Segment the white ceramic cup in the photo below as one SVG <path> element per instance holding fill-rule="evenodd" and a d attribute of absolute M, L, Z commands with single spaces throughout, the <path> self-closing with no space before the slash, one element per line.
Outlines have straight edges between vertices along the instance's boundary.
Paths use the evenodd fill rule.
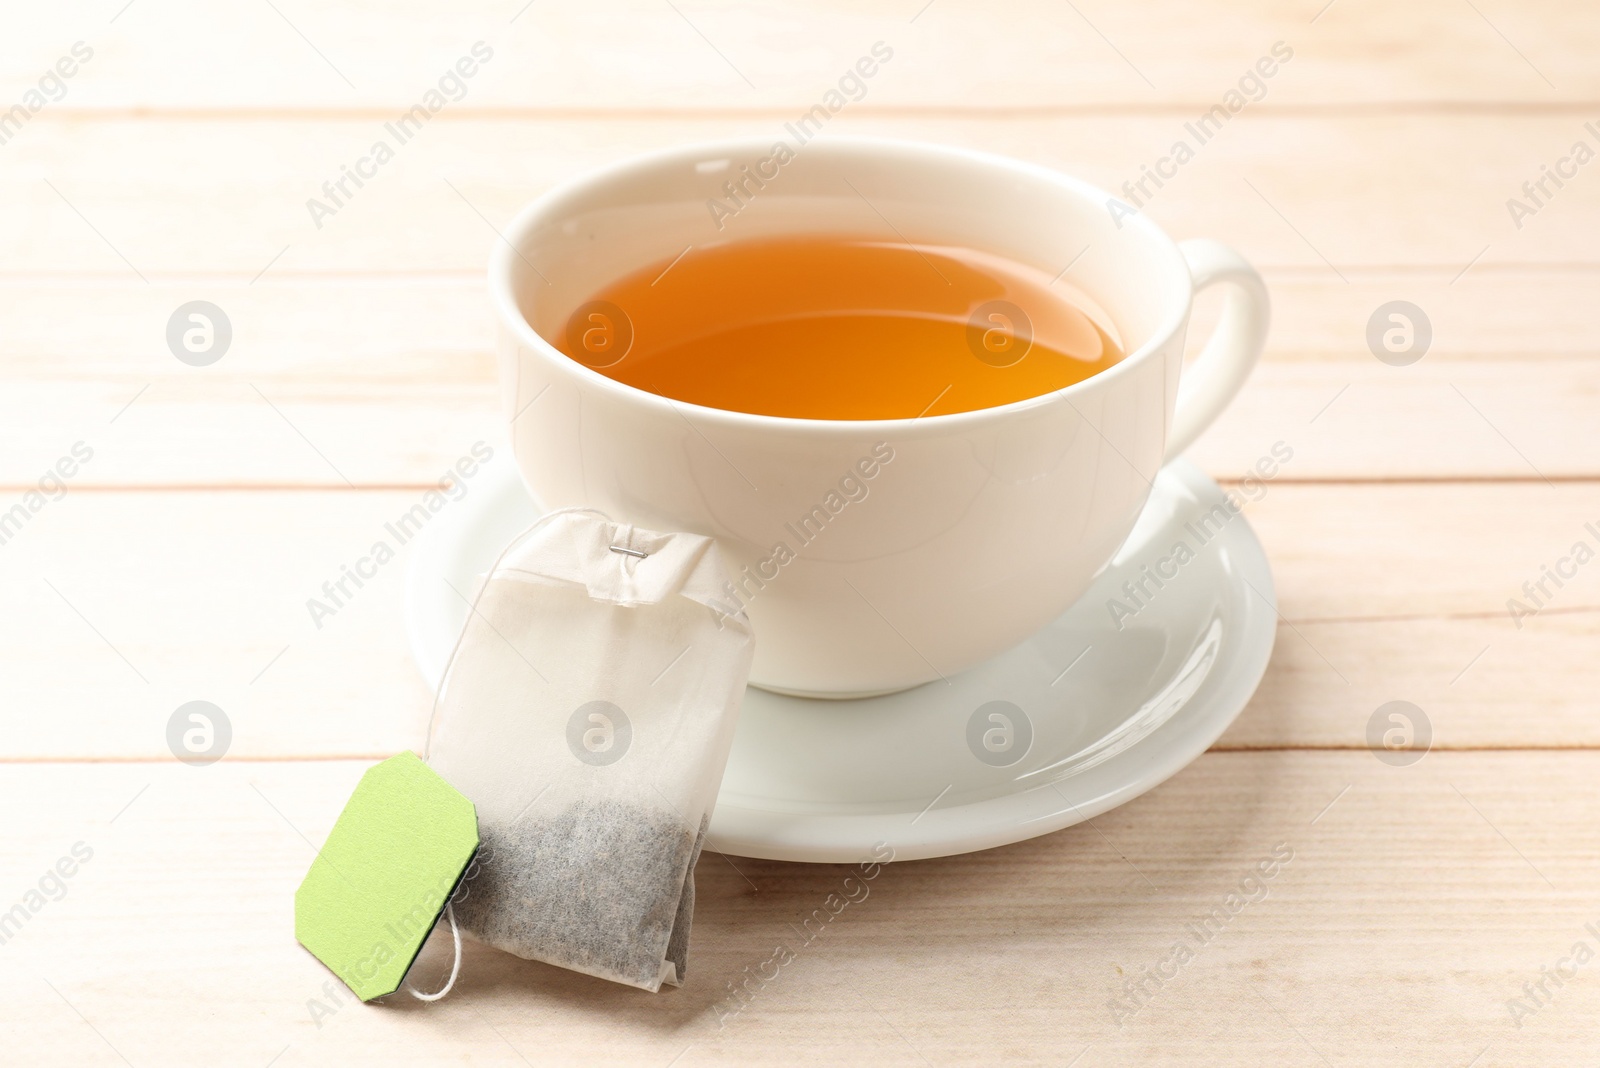
<path fill-rule="evenodd" d="M 623 162 L 553 189 L 517 216 L 492 256 L 488 282 L 499 322 L 504 409 L 517 463 L 529 490 L 547 507 L 584 506 L 651 529 L 711 534 L 736 572 L 729 608 L 746 607 L 758 640 L 751 682 L 781 692 L 837 698 L 882 693 L 947 678 L 1029 637 L 1075 602 L 1129 534 L 1161 465 L 1181 453 L 1220 413 L 1244 382 L 1265 343 L 1270 305 L 1260 276 L 1230 248 L 1208 239 L 1176 244 L 1142 214 L 1114 218 L 1108 193 L 1049 169 L 972 151 L 864 138 L 838 138 L 788 146 L 785 161 L 769 140 L 740 140 L 686 147 Z M 1055 274 L 1072 265 L 1055 287 L 1109 330 L 1128 356 L 1108 370 L 1062 390 L 994 408 L 914 419 L 831 421 L 772 417 L 696 406 L 622 384 L 563 354 L 546 339 L 563 336 L 576 309 L 624 274 L 713 242 L 805 232 L 844 233 L 891 241 L 976 248 Z M 1178 388 L 1193 293 L 1220 282 L 1229 288 L 1220 324 Z"/>

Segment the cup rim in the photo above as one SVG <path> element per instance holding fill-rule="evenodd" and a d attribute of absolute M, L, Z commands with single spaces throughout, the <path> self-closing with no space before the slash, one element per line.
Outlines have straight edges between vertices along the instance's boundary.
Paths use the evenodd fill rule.
<path fill-rule="evenodd" d="M 578 174 L 545 191 L 519 211 L 492 249 L 487 270 L 490 298 L 502 325 L 512 333 L 519 345 L 614 398 L 647 407 L 664 414 L 695 415 L 699 420 L 736 428 L 773 427 L 819 435 L 846 436 L 904 431 L 915 424 L 943 431 L 968 429 L 986 421 L 1003 419 L 1087 394 L 1131 373 L 1162 350 L 1185 323 L 1192 303 L 1193 286 L 1188 264 L 1176 242 L 1141 211 L 1122 221 L 1122 228 L 1130 228 L 1171 259 L 1186 288 L 1185 296 L 1145 342 L 1112 366 L 1066 387 L 1006 404 L 941 415 L 854 420 L 840 420 L 768 415 L 705 406 L 655 393 L 611 378 L 567 355 L 541 336 L 521 312 L 513 285 L 524 239 L 557 207 L 590 185 L 700 157 L 770 150 L 770 138 L 750 136 L 689 143 L 636 155 Z M 886 151 L 952 161 L 976 162 L 1053 184 L 1084 200 L 1104 204 L 1116 198 L 1088 182 L 1050 167 L 984 151 L 926 142 L 861 135 L 819 135 L 806 145 Z"/>

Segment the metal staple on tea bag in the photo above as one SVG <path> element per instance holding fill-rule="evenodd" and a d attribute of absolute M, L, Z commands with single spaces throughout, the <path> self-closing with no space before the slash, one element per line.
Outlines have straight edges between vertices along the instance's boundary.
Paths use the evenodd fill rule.
<path fill-rule="evenodd" d="M 649 553 L 633 549 L 615 545 L 608 546 L 611 551 L 639 558 L 644 558 L 648 557 Z"/>

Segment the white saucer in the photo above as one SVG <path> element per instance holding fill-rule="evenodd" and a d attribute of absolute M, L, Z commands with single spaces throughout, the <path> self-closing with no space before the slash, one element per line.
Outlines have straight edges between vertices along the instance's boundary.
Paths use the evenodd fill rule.
<path fill-rule="evenodd" d="M 1275 596 L 1267 558 L 1243 516 L 1233 516 L 1204 544 L 1190 523 L 1224 500 L 1216 483 L 1181 459 L 1159 474 L 1149 505 L 1119 555 L 1078 603 L 1027 642 L 970 671 L 905 692 L 851 701 L 810 700 L 749 688 L 709 834 L 710 848 L 735 855 L 791 861 L 847 863 L 872 856 L 876 843 L 887 843 L 899 861 L 991 848 L 1061 829 L 1120 805 L 1167 779 L 1208 748 L 1243 708 L 1266 670 L 1276 632 Z M 489 465 L 466 499 L 437 515 L 416 548 L 407 582 L 406 609 L 413 656 L 430 684 L 436 687 L 467 610 L 452 588 L 468 591 L 508 541 L 541 514 L 509 464 Z M 1169 555 L 1180 540 L 1197 552 L 1157 589 L 1118 630 L 1107 604 L 1114 597 L 1135 608 L 1120 587 Z"/>

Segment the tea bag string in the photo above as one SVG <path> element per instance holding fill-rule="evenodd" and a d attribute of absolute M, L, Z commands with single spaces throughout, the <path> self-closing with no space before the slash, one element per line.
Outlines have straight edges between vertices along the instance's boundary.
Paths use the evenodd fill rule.
<path fill-rule="evenodd" d="M 447 903 L 445 912 L 450 924 L 454 947 L 454 957 L 450 976 L 444 987 L 434 993 L 426 993 L 419 991 L 406 980 L 405 985 L 406 991 L 419 1000 L 426 1002 L 432 1002 L 442 999 L 450 992 L 458 978 L 462 957 L 462 941 L 459 928 L 453 912 L 453 905 Z"/>

